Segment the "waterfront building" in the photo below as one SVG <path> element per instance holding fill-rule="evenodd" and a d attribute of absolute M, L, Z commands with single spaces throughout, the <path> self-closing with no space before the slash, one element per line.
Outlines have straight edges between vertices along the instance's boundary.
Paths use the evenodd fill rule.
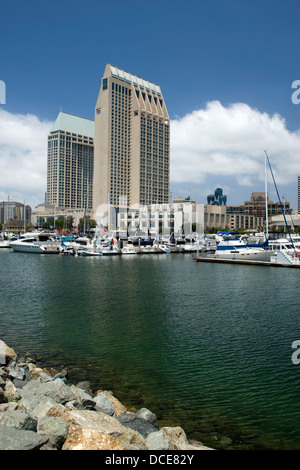
<path fill-rule="evenodd" d="M 58 116 L 52 128 L 48 137 L 47 178 L 47 190 L 44 203 L 72 209 L 92 209 L 93 185 L 94 143 L 94 121 L 67 113 L 61 111 Z"/>
<path fill-rule="evenodd" d="M 298 176 L 298 214 L 300 214 L 300 176 Z"/>
<path fill-rule="evenodd" d="M 228 223 L 225 206 L 221 206 L 204 204 L 199 204 L 194 201 L 181 201 L 168 204 L 152 204 L 148 206 L 144 206 L 138 205 L 127 210 L 118 212 L 114 217 L 117 222 L 116 227 L 122 230 L 128 230 L 129 232 L 140 231 L 151 234 L 151 236 L 166 235 L 173 233 L 180 235 L 189 234 L 193 232 L 203 233 L 212 228 L 224 231 Z M 110 226 L 108 228 L 115 228 Z"/>
<path fill-rule="evenodd" d="M 159 86 L 112 65 L 108 63 L 103 76 L 95 111 L 95 135 L 93 201 L 94 215 L 98 212 L 98 220 L 104 212 L 109 213 L 109 204 L 118 210 L 140 205 L 169 203 L 169 154 L 170 122 L 165 102 Z"/>
<path fill-rule="evenodd" d="M 91 215 L 91 211 L 88 211 L 84 209 L 68 208 L 62 207 L 55 204 L 48 204 L 44 203 L 36 206 L 34 211 L 32 213 L 32 224 L 36 227 L 42 227 L 45 223 L 49 223 L 51 227 L 55 227 L 56 220 L 60 219 L 64 221 L 64 227 L 66 228 L 68 225 L 69 218 L 71 218 L 73 227 L 77 228 L 81 219 Z"/>
<path fill-rule="evenodd" d="M 5 227 L 11 231 L 16 231 L 14 230 L 20 231 L 24 230 L 24 226 L 31 224 L 31 206 L 27 205 L 21 203 L 8 200 L 9 201 L 4 201 L 0 202 L 0 221 Z"/>
<path fill-rule="evenodd" d="M 287 229 L 286 224 L 288 225 L 290 231 L 293 232 L 299 233 L 300 231 L 300 214 L 296 211 L 291 211 L 290 214 L 286 214 L 285 217 L 282 215 L 273 216 L 269 221 L 269 223 L 270 231 L 275 230 L 282 230 L 287 233 Z"/>
<path fill-rule="evenodd" d="M 238 229 L 248 230 L 249 229 L 255 229 L 264 226 L 266 219 L 266 201 L 265 192 L 253 192 L 249 201 L 245 201 L 244 205 L 232 206 L 227 206 L 227 214 L 229 217 L 229 227 L 231 230 Z M 269 200 L 268 194 L 267 196 L 268 218 L 270 218 L 278 215 L 282 215 L 282 207 L 285 214 L 290 214 L 290 203 L 286 201 L 281 205 L 279 202 L 275 203 Z"/>

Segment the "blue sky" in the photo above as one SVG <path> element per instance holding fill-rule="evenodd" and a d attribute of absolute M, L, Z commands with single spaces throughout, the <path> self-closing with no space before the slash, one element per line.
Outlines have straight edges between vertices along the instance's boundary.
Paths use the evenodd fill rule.
<path fill-rule="evenodd" d="M 174 148 L 171 141 L 171 188 L 173 196 L 190 195 L 200 202 L 206 202 L 206 196 L 219 186 L 223 187 L 228 199 L 228 204 L 241 204 L 250 197 L 251 191 L 264 191 L 264 184 L 261 175 L 265 148 L 267 148 L 282 190 L 293 207 L 297 208 L 297 177 L 300 172 L 300 155 L 297 151 L 300 125 L 300 106 L 292 103 L 292 82 L 300 79 L 299 53 L 300 35 L 300 2 L 295 0 L 280 1 L 276 0 L 209 0 L 112 1 L 55 1 L 17 0 L 1 4 L 0 55 L 0 79 L 6 83 L 6 104 L 0 105 L 0 110 L 5 112 L 3 119 L 11 119 L 24 135 L 24 119 L 20 122 L 20 115 L 32 115 L 31 124 L 44 135 L 61 108 L 65 111 L 93 119 L 95 105 L 105 65 L 110 63 L 160 85 L 170 115 L 172 140 L 172 121 L 177 131 Z M 33 205 L 42 197 L 47 181 L 39 182 L 44 176 L 33 175 L 32 182 L 37 184 L 36 193 L 33 184 L 18 192 L 11 182 L 6 168 L 6 180 L 0 180 L 0 199 L 8 193 L 13 197 L 28 198 Z M 9 164 L 9 155 L 22 158 L 22 148 L 14 149 L 12 141 L 6 142 L 5 132 L 0 130 L 0 169 Z M 186 181 L 177 172 L 183 160 L 193 162 L 193 171 L 186 171 Z M 252 140 L 256 140 L 254 130 L 265 127 L 268 138 L 260 135 L 255 149 L 250 148 Z M 30 149 L 27 142 L 23 154 L 37 158 L 38 149 Z M 190 136 L 184 153 L 177 134 Z M 225 127 L 230 135 L 231 145 L 218 132 Z M 39 157 L 45 161 L 47 139 Z M 244 148 L 234 148 L 237 140 L 244 141 Z M 241 131 L 239 124 L 245 115 L 246 127 Z M 203 138 L 207 140 L 207 135 L 212 136 L 209 144 L 202 146 Z M 248 172 L 242 168 L 245 161 L 252 167 Z M 256 123 L 249 135 L 245 137 L 245 130 Z M 220 111 L 226 121 L 224 126 L 219 119 Z M 39 162 L 40 171 L 45 173 L 45 165 Z M 21 180 L 28 180 L 30 169 L 24 169 L 28 172 Z M 228 158 L 228 169 L 221 163 Z M 280 123 L 274 118 L 275 114 L 281 117 Z M 240 171 L 234 170 L 236 160 Z M 209 129 L 203 124 L 211 122 Z M 247 106 L 237 108 L 241 103 Z"/>

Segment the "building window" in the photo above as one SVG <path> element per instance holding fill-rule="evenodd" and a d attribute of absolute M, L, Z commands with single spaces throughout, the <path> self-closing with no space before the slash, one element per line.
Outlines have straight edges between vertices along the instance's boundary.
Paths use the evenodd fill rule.
<path fill-rule="evenodd" d="M 107 88 L 107 78 L 104 78 L 103 81 L 103 90 L 106 90 Z"/>

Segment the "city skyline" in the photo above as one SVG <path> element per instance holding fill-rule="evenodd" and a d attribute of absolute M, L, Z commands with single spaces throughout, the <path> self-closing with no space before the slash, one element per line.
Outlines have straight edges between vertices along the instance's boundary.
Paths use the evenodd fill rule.
<path fill-rule="evenodd" d="M 0 78 L 6 85 L 6 101 L 0 105 L 0 200 L 16 199 L 32 206 L 43 202 L 46 189 L 47 137 L 60 110 L 94 120 L 94 111 L 105 64 L 110 63 L 161 85 L 170 117 L 170 190 L 173 197 L 190 196 L 201 203 L 219 186 L 224 189 L 230 205 L 240 204 L 249 198 L 252 191 L 264 191 L 264 149 L 268 151 L 281 195 L 291 202 L 291 207 L 297 210 L 297 179 L 300 172 L 299 104 L 292 102 L 293 82 L 299 78 L 298 55 L 299 31 L 297 20 L 300 7 L 297 1 L 291 0 L 284 3 L 277 1 L 243 3 L 231 0 L 225 4 L 218 0 L 213 3 L 190 1 L 183 5 L 177 1 L 154 2 L 147 8 L 148 4 L 134 1 L 128 4 L 118 1 L 110 6 L 88 1 L 83 10 L 80 2 L 29 3 L 5 4 L 2 8 L 4 23 L 0 33 L 2 44 Z M 269 190 L 271 199 L 277 199 L 270 179 Z"/>

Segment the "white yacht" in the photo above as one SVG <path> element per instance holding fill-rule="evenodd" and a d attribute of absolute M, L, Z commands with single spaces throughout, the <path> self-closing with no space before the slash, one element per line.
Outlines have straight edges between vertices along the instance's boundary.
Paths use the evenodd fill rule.
<path fill-rule="evenodd" d="M 129 245 L 125 245 L 121 250 L 121 254 L 124 255 L 136 255 L 137 253 L 137 252 L 134 248 L 134 247 Z"/>
<path fill-rule="evenodd" d="M 45 253 L 46 251 L 45 247 L 40 243 L 37 241 L 35 237 L 24 237 L 26 238 L 19 239 L 14 241 L 10 243 L 11 248 L 15 251 L 17 252 L 38 253 Z"/>
<path fill-rule="evenodd" d="M 201 257 L 236 260 L 265 261 L 270 262 L 274 252 L 270 250 L 265 250 L 261 248 L 252 248 L 248 247 L 241 239 L 237 238 L 224 238 L 217 246 L 216 250 L 212 251 L 201 250 L 199 254 Z"/>
<path fill-rule="evenodd" d="M 283 251 L 289 253 L 295 253 L 300 254 L 300 243 L 299 238 L 293 237 L 292 235 L 292 242 L 290 239 L 286 238 L 282 238 L 275 240 L 269 240 L 269 245 L 270 249 L 276 252 Z"/>

